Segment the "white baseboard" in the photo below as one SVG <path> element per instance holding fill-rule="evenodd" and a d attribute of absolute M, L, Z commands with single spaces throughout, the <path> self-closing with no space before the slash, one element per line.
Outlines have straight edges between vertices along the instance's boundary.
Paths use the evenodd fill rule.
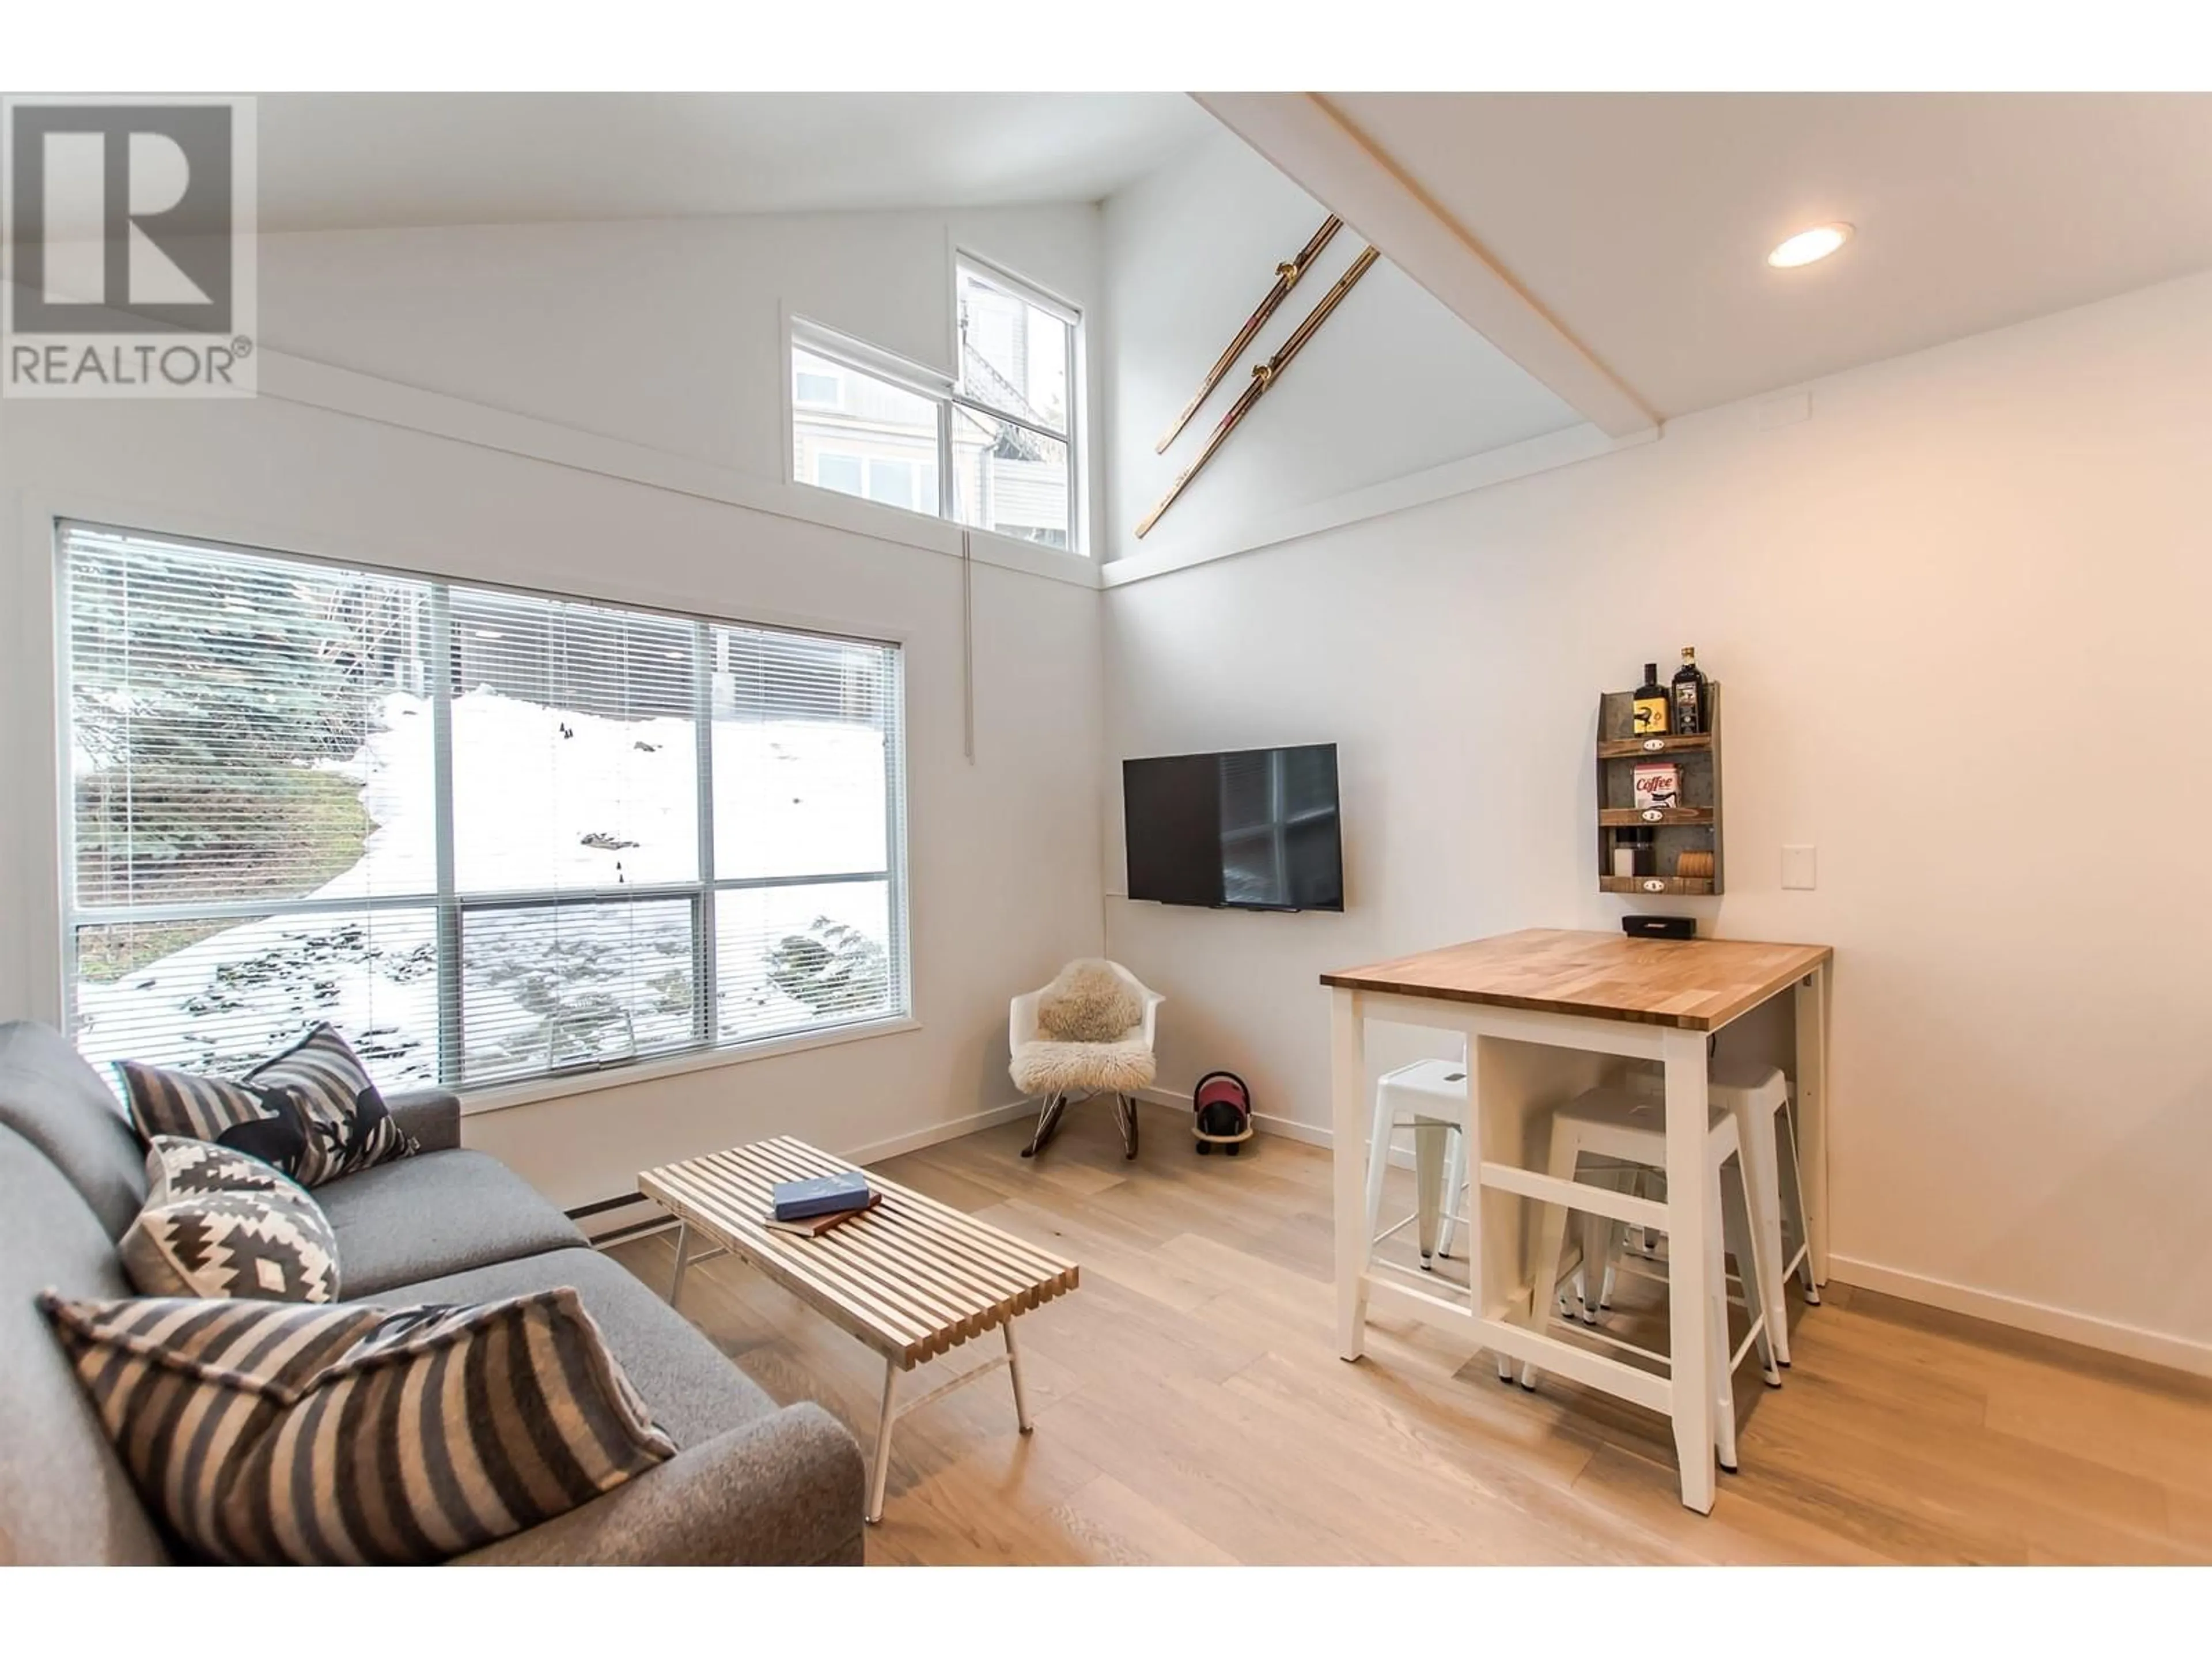
<path fill-rule="evenodd" d="M 1033 1101 L 1018 1101 L 848 1149 L 830 1149 L 836 1156 L 864 1165 L 958 1138 L 1027 1115 L 1036 1109 Z M 651 1202 L 639 1194 L 636 1205 L 607 1212 L 604 1232 L 621 1232 L 624 1240 L 647 1236 L 675 1224 L 672 1219 L 640 1227 Z M 592 1244 L 599 1242 L 591 1225 L 593 1217 L 579 1220 Z"/>
<path fill-rule="evenodd" d="M 1831 1255 L 1831 1279 L 1931 1307 L 2201 1376 L 2212 1376 L 2212 1343 L 2197 1341 L 2021 1298 L 1978 1289 L 1839 1255 Z M 1035 1103 L 1024 1099 L 841 1152 L 839 1155 L 863 1165 L 944 1142 L 1026 1116 L 1035 1109 Z M 1263 1133 L 1327 1150 L 1334 1145 L 1331 1130 L 1269 1114 L 1254 1113 L 1255 1126 Z M 1188 1109 L 1188 1096 L 1153 1086 L 1137 1092 L 1148 1103 Z M 1394 1148 L 1393 1164 L 1411 1168 L 1410 1149 Z M 625 1235 L 641 1237 L 658 1228 Z"/>
<path fill-rule="evenodd" d="M 1302 1143 L 1326 1148 L 1333 1145 L 1330 1131 L 1293 1120 L 1257 1111 L 1253 1113 L 1254 1122 L 1258 1131 Z M 1192 1103 L 1188 1091 L 1180 1093 L 1156 1087 L 1138 1091 L 1139 1097 L 1148 1103 L 1179 1109 L 1188 1113 Z M 1400 1160 L 1411 1168 L 1410 1154 L 1404 1154 Z"/>
<path fill-rule="evenodd" d="M 866 1164 L 947 1141 L 1033 1114 L 1037 1107 L 1034 1100 L 1020 1100 L 836 1153 L 854 1164 Z"/>
<path fill-rule="evenodd" d="M 1261 1132 L 1326 1150 L 1334 1146 L 1333 1132 L 1330 1128 L 1255 1110 L 1253 1115 L 1255 1125 Z M 1176 1094 L 1154 1087 L 1141 1091 L 1141 1097 L 1149 1102 L 1189 1109 L 1189 1094 Z M 1394 1166 L 1409 1170 L 1414 1167 L 1413 1153 L 1409 1145 L 1399 1144 L 1392 1146 L 1391 1161 Z"/>
<path fill-rule="evenodd" d="M 1253 1115 L 1255 1123 L 1262 1131 L 1285 1139 L 1327 1150 L 1334 1145 L 1332 1131 L 1278 1115 L 1255 1111 Z M 1397 1148 L 1394 1152 L 1394 1161 L 1412 1168 L 1411 1151 Z"/>
<path fill-rule="evenodd" d="M 2017 1297 L 1978 1289 L 1832 1253 L 1829 1265 L 1831 1279 L 1948 1311 L 2202 1376 L 2212 1376 L 2212 1344 L 2185 1339 Z"/>
<path fill-rule="evenodd" d="M 2199 1342 L 1995 1292 L 1987 1291 L 1832 1253 L 1831 1279 L 1918 1304 L 2202 1376 L 2212 1376 L 2212 1343 Z M 1256 1112 L 1255 1121 L 1261 1131 L 1326 1149 L 1334 1144 L 1330 1129 Z M 1142 1091 L 1146 1100 L 1188 1109 L 1189 1097 L 1156 1088 Z M 1393 1164 L 1407 1169 L 1413 1165 L 1410 1149 L 1394 1147 Z"/>

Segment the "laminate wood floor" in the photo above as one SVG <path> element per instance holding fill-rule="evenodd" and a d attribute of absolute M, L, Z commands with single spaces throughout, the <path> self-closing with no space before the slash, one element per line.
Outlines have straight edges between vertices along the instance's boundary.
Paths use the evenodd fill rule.
<path fill-rule="evenodd" d="M 1018 1437 L 1004 1376 L 959 1391 L 900 1422 L 884 1521 L 867 1538 L 871 1563 L 2026 1563 L 2212 1561 L 2212 1383 L 1834 1284 L 1819 1309 L 1793 1303 L 1794 1365 L 1782 1390 L 1765 1390 L 1749 1362 L 1738 1373 L 1741 1474 L 1723 1477 L 1714 1513 L 1700 1518 L 1679 1505 L 1669 1431 L 1662 1419 L 1548 1376 L 1534 1395 L 1497 1382 L 1492 1360 L 1444 1333 L 1389 1316 L 1371 1322 L 1369 1358 L 1348 1366 L 1334 1353 L 1328 1154 L 1263 1133 L 1237 1160 L 1194 1156 L 1185 1113 L 1146 1107 L 1141 1158 L 1125 1163 L 1104 1104 L 1081 1105 L 1041 1160 L 1020 1159 L 1029 1125 L 1013 1123 L 884 1162 L 884 1173 L 1079 1261 L 1082 1287 L 1021 1322 L 1036 1434 Z M 818 1400 L 871 1447 L 882 1375 L 877 1357 L 740 1262 L 720 1257 L 690 1271 L 683 1310 L 778 1401 Z M 659 1291 L 668 1282 L 673 1234 L 617 1244 L 610 1252 Z M 995 1338 L 957 1350 L 915 1374 L 916 1391 L 999 1351 Z"/>

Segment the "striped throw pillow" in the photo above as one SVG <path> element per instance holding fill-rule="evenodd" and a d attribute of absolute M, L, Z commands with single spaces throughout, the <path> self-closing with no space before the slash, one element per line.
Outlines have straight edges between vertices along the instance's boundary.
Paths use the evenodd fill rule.
<path fill-rule="evenodd" d="M 148 1197 L 116 1248 L 132 1286 L 149 1296 L 247 1298 L 322 1304 L 337 1300 L 339 1282 L 335 1232 L 319 1205 L 300 1186 L 268 1164 L 211 1143 L 159 1135 L 147 1154 Z"/>
<path fill-rule="evenodd" d="M 288 1096 L 273 1096 L 243 1083 L 123 1060 L 114 1064 L 131 1121 L 142 1140 L 150 1145 L 158 1136 L 171 1136 L 212 1143 L 246 1154 L 288 1173 L 295 1171 L 307 1145 L 306 1127 L 297 1107 Z"/>
<path fill-rule="evenodd" d="M 673 1456 L 675 1447 L 650 1419 L 573 1289 L 562 1288 L 492 1304 L 404 1309 L 179 1299 L 72 1302 L 48 1291 L 39 1297 L 143 1500 L 186 1548 L 210 1560 L 235 1564 L 428 1564 L 544 1522 Z"/>
<path fill-rule="evenodd" d="M 420 1150 L 391 1117 L 386 1104 L 353 1049 L 336 1028 L 323 1023 L 282 1054 L 235 1081 L 125 1060 L 116 1063 L 131 1118 L 143 1141 L 167 1135 L 211 1142 L 260 1158 L 311 1188 Z"/>
<path fill-rule="evenodd" d="M 244 1080 L 248 1086 L 288 1100 L 301 1118 L 306 1139 L 294 1173 L 310 1188 L 416 1152 L 419 1146 L 391 1118 L 385 1101 L 355 1052 L 334 1026 L 322 1023 L 290 1049 L 252 1070 Z"/>

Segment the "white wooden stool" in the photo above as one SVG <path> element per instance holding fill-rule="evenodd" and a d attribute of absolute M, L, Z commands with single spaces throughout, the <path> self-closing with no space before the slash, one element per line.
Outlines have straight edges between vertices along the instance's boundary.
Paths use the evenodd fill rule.
<path fill-rule="evenodd" d="M 1761 1062 L 1724 1057 L 1711 1062 L 1707 1095 L 1711 1104 L 1734 1117 L 1744 1153 L 1744 1175 L 1771 1338 L 1779 1365 L 1790 1364 L 1786 1297 L 1787 1281 L 1797 1274 L 1808 1305 L 1819 1305 L 1820 1297 L 1813 1273 L 1790 1086 L 1783 1071 Z M 1653 1072 L 1641 1069 L 1631 1078 L 1632 1091 L 1655 1100 L 1663 1093 L 1663 1081 Z M 1610 1247 L 1604 1254 L 1609 1277 L 1613 1257 Z"/>
<path fill-rule="evenodd" d="M 1705 1201 L 1710 1218 L 1705 1280 L 1710 1307 L 1716 1449 L 1720 1466 L 1732 1473 L 1738 1468 L 1732 1373 L 1745 1354 L 1756 1346 L 1765 1382 L 1779 1387 L 1752 1221 L 1741 1176 L 1744 1162 L 1736 1118 L 1726 1109 L 1712 1108 L 1708 1122 Z M 1584 1158 L 1608 1161 L 1611 1167 L 1591 1171 L 1607 1184 L 1663 1168 L 1665 1157 L 1664 1104 L 1630 1088 L 1601 1088 L 1587 1092 L 1553 1114 L 1548 1174 L 1559 1180 L 1578 1180 Z M 1543 1206 L 1536 1253 L 1534 1317 L 1546 1314 L 1559 1297 L 1569 1210 L 1563 1206 Z M 1608 1262 L 1613 1224 L 1601 1216 L 1585 1215 L 1582 1261 L 1576 1270 L 1586 1322 L 1594 1323 L 1601 1269 Z M 1726 1255 L 1736 1261 L 1751 1328 L 1741 1345 L 1729 1351 Z M 1591 1331 L 1594 1339 L 1662 1361 L 1667 1357 L 1602 1332 Z M 1534 1387 L 1535 1368 L 1522 1367 L 1522 1387 Z"/>
<path fill-rule="evenodd" d="M 1378 1080 L 1370 1136 L 1366 1195 L 1367 1232 L 1372 1244 L 1419 1219 L 1418 1246 L 1425 1271 L 1437 1255 L 1448 1255 L 1465 1176 L 1467 1153 L 1462 1127 L 1467 1109 L 1467 1067 L 1461 1062 L 1432 1060 L 1417 1062 L 1387 1073 Z M 1410 1127 L 1415 1133 L 1416 1214 L 1378 1233 L 1383 1185 L 1392 1139 L 1398 1129 Z"/>

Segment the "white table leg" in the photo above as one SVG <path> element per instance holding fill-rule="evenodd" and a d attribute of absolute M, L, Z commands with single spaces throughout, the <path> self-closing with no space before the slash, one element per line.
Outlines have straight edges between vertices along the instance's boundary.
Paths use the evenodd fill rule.
<path fill-rule="evenodd" d="M 1485 1209 L 1480 1170 L 1486 1157 L 1493 1155 L 1485 1138 L 1490 1133 L 1485 1115 L 1485 1060 L 1490 1053 L 1468 1010 L 1461 1009 L 1441 1029 L 1453 1031 L 1461 1040 L 1466 1085 L 1457 1138 L 1444 1192 L 1445 1220 L 1439 1244 L 1440 1253 L 1460 1236 L 1453 1216 L 1462 1182 L 1466 1192 L 1465 1230 L 1459 1258 L 1467 1268 L 1468 1311 L 1478 1319 L 1511 1301 L 1523 1252 L 1517 1243 L 1519 1216 L 1516 1204 L 1504 1206 L 1516 1242 L 1502 1248 L 1501 1223 L 1496 1211 Z M 1514 1361 L 1501 1351 L 1492 1352 L 1499 1382 L 1510 1383 L 1516 1374 Z M 1518 1158 L 1517 1146 L 1504 1156 Z"/>
<path fill-rule="evenodd" d="M 675 1247 L 675 1261 L 668 1301 L 672 1309 L 676 1307 L 687 1265 L 688 1222 L 680 1220 Z"/>
<path fill-rule="evenodd" d="M 887 1360 L 878 1435 L 873 1449 L 872 1465 L 866 1521 L 871 1524 L 881 1522 L 887 1480 L 893 1429 L 896 1415 L 896 1399 L 900 1369 L 895 1361 Z M 1018 1402 L 1020 1387 L 1017 1383 Z"/>
<path fill-rule="evenodd" d="M 1373 1239 L 1380 1230 L 1381 1208 L 1394 1133 L 1392 1109 L 1377 1087 L 1376 1104 L 1370 1127 L 1365 1178 L 1365 1223 L 1371 1251 Z"/>
<path fill-rule="evenodd" d="M 1715 1432 L 1715 1455 L 1719 1467 L 1732 1474 L 1738 1471 L 1732 1374 L 1728 1360 L 1730 1344 L 1723 1227 L 1709 1223 L 1706 1231 L 1705 1251 L 1707 1288 L 1708 1348 Z M 1723 1215 L 1720 1173 L 1708 1163 L 1703 1185 L 1709 1218 Z M 1740 1264 L 1749 1276 L 1755 1279 L 1755 1269 L 1747 1261 Z"/>
<path fill-rule="evenodd" d="M 1019 1431 L 1025 1435 L 1032 1432 L 1033 1425 L 1030 1413 L 1013 1320 L 1009 1318 L 1003 1326 L 1004 1338 L 1015 1402 Z"/>
<path fill-rule="evenodd" d="M 1827 1046 L 1831 966 L 1824 963 L 1800 982 L 1796 994 L 1796 1060 L 1794 1105 L 1799 1164 L 1812 1274 L 1816 1284 L 1825 1285 L 1828 1278 L 1828 1066 Z"/>
<path fill-rule="evenodd" d="M 1707 1214 L 1705 1167 L 1708 1112 L 1706 1038 L 1703 1032 L 1668 1028 L 1662 1041 L 1665 1072 L 1670 1348 L 1670 1401 L 1683 1504 L 1698 1513 L 1709 1513 L 1715 1498 L 1715 1444 L 1708 1237 L 1717 1220 Z"/>
<path fill-rule="evenodd" d="M 1365 1275 L 1371 1244 L 1365 1224 L 1364 1183 L 1366 1149 L 1363 1107 L 1365 1087 L 1364 1016 L 1358 992 L 1335 988 L 1332 991 L 1333 1208 L 1334 1228 L 1334 1261 L 1340 1357 L 1353 1362 L 1362 1356 L 1367 1297 Z"/>

